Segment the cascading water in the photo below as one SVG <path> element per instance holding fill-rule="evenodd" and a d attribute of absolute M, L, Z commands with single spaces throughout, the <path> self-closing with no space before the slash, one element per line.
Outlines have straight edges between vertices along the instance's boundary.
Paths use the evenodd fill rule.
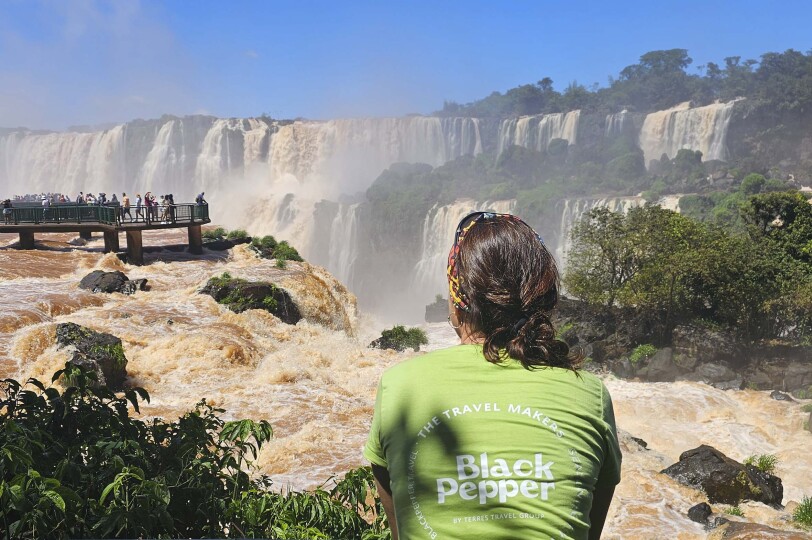
<path fill-rule="evenodd" d="M 639 144 L 644 153 L 647 166 L 653 159 L 659 159 L 664 154 L 673 159 L 680 149 L 700 150 L 704 161 L 715 160 L 727 161 L 728 153 L 726 144 L 728 128 L 736 100 L 725 103 L 717 103 L 692 109 L 689 102 L 683 103 L 673 108 L 648 114 L 643 123 L 639 136 Z"/>
<path fill-rule="evenodd" d="M 436 206 L 431 209 L 424 221 L 421 245 L 421 256 L 414 268 L 413 277 L 414 289 L 420 294 L 420 303 L 429 304 L 437 293 L 445 295 L 447 286 L 445 274 L 448 254 L 454 235 L 455 229 L 461 219 L 470 212 L 480 210 L 485 210 L 501 213 L 511 213 L 516 205 L 516 200 L 492 201 L 479 202 L 469 199 L 455 201 L 451 205 Z"/>
<path fill-rule="evenodd" d="M 631 128 L 632 128 L 631 123 L 632 122 L 631 115 L 627 110 L 620 111 L 622 112 L 607 115 L 605 121 L 605 137 L 615 137 L 624 134 Z"/>
<path fill-rule="evenodd" d="M 81 191 L 114 193 L 119 191 L 172 193 L 189 198 L 202 188 L 213 194 L 227 194 L 238 180 L 248 183 L 254 192 L 271 192 L 275 184 L 293 178 L 299 183 L 311 183 L 322 196 L 331 197 L 366 189 L 380 172 L 395 162 L 422 162 L 436 166 L 464 155 L 482 153 L 482 143 L 478 119 L 421 117 L 333 120 L 325 122 L 282 123 L 257 119 L 217 119 L 210 117 L 165 118 L 153 121 L 135 121 L 103 131 L 87 133 L 42 133 L 19 130 L 0 136 L 0 182 L 10 193 L 63 192 L 72 196 Z"/>
<path fill-rule="evenodd" d="M 358 216 L 359 202 L 351 205 L 341 205 L 331 225 L 328 266 L 343 284 L 353 284 L 353 274 L 358 253 L 358 231 L 359 227 Z"/>
<path fill-rule="evenodd" d="M 515 145 L 539 151 L 545 150 L 553 139 L 566 139 L 570 145 L 576 144 L 580 110 L 576 110 L 565 113 L 559 113 L 543 115 L 526 116 L 504 120 L 500 124 L 498 140 L 498 153 L 500 154 L 511 145 Z"/>

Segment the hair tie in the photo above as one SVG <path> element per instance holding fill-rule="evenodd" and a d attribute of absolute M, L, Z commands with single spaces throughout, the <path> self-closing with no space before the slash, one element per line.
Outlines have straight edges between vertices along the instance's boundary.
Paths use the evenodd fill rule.
<path fill-rule="evenodd" d="M 513 325 L 511 329 L 511 333 L 515 336 L 517 336 L 522 328 L 523 328 L 528 321 L 527 317 L 522 317 Z"/>

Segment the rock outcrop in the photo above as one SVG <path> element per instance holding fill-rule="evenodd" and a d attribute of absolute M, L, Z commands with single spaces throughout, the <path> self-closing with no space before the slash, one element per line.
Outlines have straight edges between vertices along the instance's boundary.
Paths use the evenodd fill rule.
<path fill-rule="evenodd" d="M 105 385 L 113 390 L 120 390 L 127 374 L 126 367 L 128 362 L 120 339 L 112 334 L 98 332 L 74 323 L 59 323 L 56 330 L 56 341 L 59 348 L 72 347 L 73 349 L 69 362 L 75 365 L 85 367 L 96 373 L 99 385 Z"/>
<path fill-rule="evenodd" d="M 696 505 L 690 508 L 687 513 L 688 517 L 693 521 L 698 523 L 705 524 L 708 518 L 712 513 L 712 509 L 707 503 L 703 502 Z"/>
<path fill-rule="evenodd" d="M 127 275 L 120 271 L 107 272 L 100 270 L 96 270 L 82 278 L 78 287 L 97 293 L 112 293 L 117 292 L 130 295 L 140 290 L 145 290 L 147 282 L 145 278 L 130 280 Z"/>
<path fill-rule="evenodd" d="M 221 276 L 211 278 L 199 292 L 210 296 L 216 301 L 237 314 L 252 309 L 261 309 L 271 313 L 287 324 L 296 324 L 302 317 L 299 309 L 290 296 L 288 292 L 272 283 L 266 282 L 253 282 L 231 277 L 228 273 Z"/>
<path fill-rule="evenodd" d="M 438 297 L 435 302 L 426 306 L 425 311 L 425 321 L 429 323 L 446 322 L 449 313 L 448 304 L 448 300 L 438 295 Z"/>
<path fill-rule="evenodd" d="M 681 483 L 704 491 L 711 503 L 739 504 L 742 500 L 752 500 L 780 506 L 783 496 L 783 486 L 780 478 L 760 470 L 753 466 L 739 463 L 709 445 L 703 445 L 697 448 L 683 452 L 678 462 L 661 471 Z"/>

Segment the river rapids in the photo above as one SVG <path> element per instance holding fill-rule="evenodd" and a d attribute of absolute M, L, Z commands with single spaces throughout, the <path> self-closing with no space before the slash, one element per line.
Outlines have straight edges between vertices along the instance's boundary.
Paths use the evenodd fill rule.
<path fill-rule="evenodd" d="M 257 459 L 258 470 L 271 476 L 278 488 L 309 489 L 364 463 L 361 451 L 367 435 L 378 379 L 384 369 L 415 354 L 370 349 L 365 346 L 380 333 L 381 325 L 357 312 L 355 297 L 323 268 L 291 262 L 283 269 L 257 257 L 244 246 L 198 257 L 179 251 L 145 253 L 145 267 L 130 267 L 111 254 L 103 254 L 101 238 L 79 249 L 70 245 L 74 235 L 48 235 L 33 252 L 13 249 L 16 235 L 0 235 L 0 377 L 47 379 L 64 364 L 67 355 L 55 348 L 54 331 L 56 323 L 71 321 L 121 337 L 128 360 L 129 384 L 145 387 L 153 400 L 141 410 L 147 416 L 177 417 L 203 399 L 226 410 L 225 418 L 267 419 L 274 427 L 274 438 Z M 681 452 L 708 443 L 739 462 L 752 454 L 775 454 L 779 460 L 776 473 L 784 482 L 784 504 L 812 495 L 812 434 L 803 429 L 802 403 L 771 400 L 767 391 L 722 391 L 700 383 L 637 383 L 606 376 L 605 381 L 613 397 L 624 457 L 622 480 L 615 493 L 605 530 L 604 538 L 708 538 L 711 533 L 685 516 L 688 508 L 705 500 L 702 493 L 679 484 L 658 471 L 676 462 Z M 273 281 L 289 291 L 305 318 L 293 327 L 262 311 L 234 314 L 198 291 L 210 277 L 226 272 L 241 278 Z M 95 294 L 78 288 L 78 281 L 93 269 L 124 271 L 131 279 L 148 278 L 150 289 L 131 296 Z M 786 512 L 759 503 L 741 504 L 747 520 L 790 531 Z M 453 345 L 455 336 L 446 324 L 426 325 L 431 349 Z M 144 233 L 144 245 L 184 244 L 185 234 L 170 231 Z M 802 533 L 769 533 L 758 538 L 803 538 Z M 646 440 L 649 449 L 641 448 L 630 436 Z M 724 513 L 723 504 L 713 510 Z"/>

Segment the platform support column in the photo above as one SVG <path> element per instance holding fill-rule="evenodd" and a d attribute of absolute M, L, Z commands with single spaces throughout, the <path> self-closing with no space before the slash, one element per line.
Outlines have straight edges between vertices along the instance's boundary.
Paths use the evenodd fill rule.
<path fill-rule="evenodd" d="M 20 231 L 19 234 L 19 248 L 28 250 L 29 249 L 35 249 L 34 238 L 34 232 L 30 231 Z"/>
<path fill-rule="evenodd" d="M 81 239 L 87 240 L 91 240 L 92 238 L 92 232 L 90 231 L 80 231 L 79 235 Z"/>
<path fill-rule="evenodd" d="M 188 227 L 189 252 L 196 254 L 202 254 L 202 231 L 200 225 L 193 225 Z"/>
<path fill-rule="evenodd" d="M 106 253 L 119 251 L 120 247 L 119 242 L 119 236 L 117 231 L 104 231 L 104 252 Z"/>
<path fill-rule="evenodd" d="M 140 230 L 134 230 L 132 231 L 126 231 L 126 235 L 128 256 L 128 263 L 134 265 L 143 265 L 142 235 Z"/>

